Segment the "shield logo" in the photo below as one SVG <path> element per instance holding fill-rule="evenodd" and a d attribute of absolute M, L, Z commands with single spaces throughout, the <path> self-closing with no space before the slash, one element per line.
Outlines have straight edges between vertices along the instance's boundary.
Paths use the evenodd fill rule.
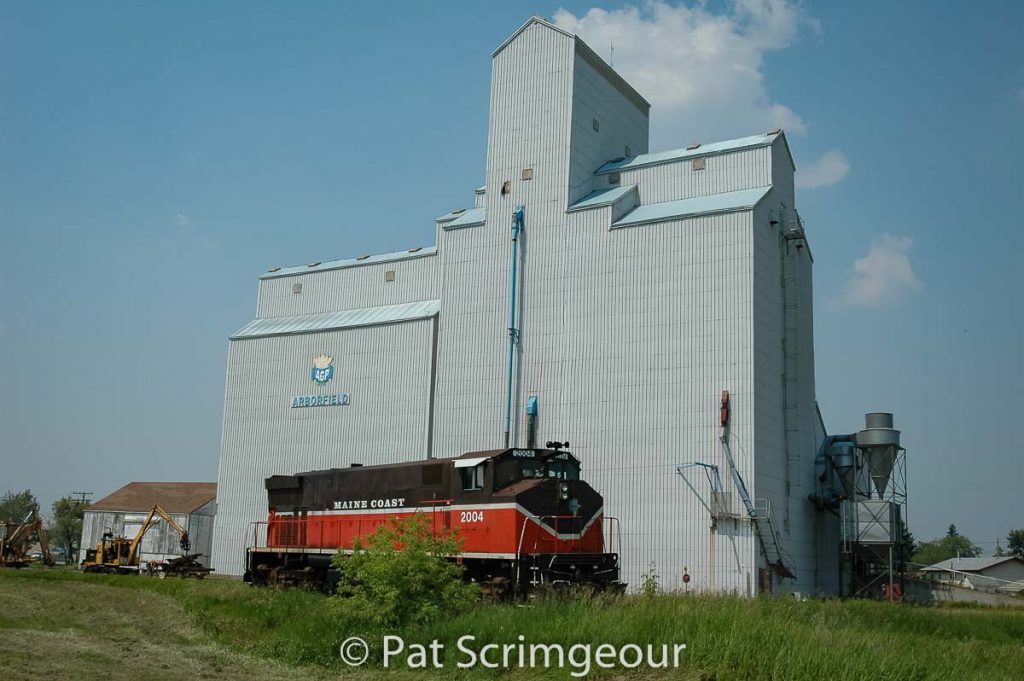
<path fill-rule="evenodd" d="M 334 373 L 333 358 L 326 355 L 319 355 L 313 359 L 313 367 L 311 373 L 311 378 L 315 383 L 324 384 L 331 380 Z"/>

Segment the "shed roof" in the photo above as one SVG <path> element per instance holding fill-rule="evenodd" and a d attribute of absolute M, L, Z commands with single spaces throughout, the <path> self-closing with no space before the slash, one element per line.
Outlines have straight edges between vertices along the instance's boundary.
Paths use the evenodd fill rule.
<path fill-rule="evenodd" d="M 630 192 L 636 189 L 636 185 L 622 185 L 624 186 L 613 187 L 596 190 L 591 192 L 570 206 L 567 210 L 569 212 L 607 206 L 612 204 Z"/>
<path fill-rule="evenodd" d="M 231 336 L 229 340 L 237 340 L 273 336 L 281 336 L 347 328 L 371 326 L 431 318 L 440 312 L 440 300 L 426 300 L 407 303 L 303 315 L 261 318 L 252 321 Z"/>
<path fill-rule="evenodd" d="M 458 214 L 455 218 L 443 225 L 444 229 L 456 229 L 466 227 L 479 226 L 485 224 L 486 220 L 486 208 L 482 207 L 478 207 L 468 209 Z"/>
<path fill-rule="evenodd" d="M 436 255 L 436 246 L 429 247 L 418 247 L 402 251 L 372 255 L 359 256 L 355 258 L 313 263 L 303 266 L 276 268 L 260 276 L 260 279 L 269 279 L 306 274 L 328 270 L 333 270 L 412 259 Z"/>
<path fill-rule="evenodd" d="M 698 158 L 771 145 L 776 139 L 781 137 L 788 153 L 788 144 L 782 131 L 774 131 L 766 134 L 752 136 L 730 140 L 702 144 L 694 148 L 683 148 L 645 154 L 621 159 L 607 163 L 599 168 L 595 173 L 599 175 L 617 171 L 623 171 Z"/>
<path fill-rule="evenodd" d="M 167 513 L 190 513 L 215 499 L 217 485 L 213 482 L 131 482 L 99 500 L 88 508 L 89 511 L 122 511 L 141 512 L 148 511 L 155 505 L 160 505 Z"/>
<path fill-rule="evenodd" d="M 753 189 L 741 190 L 679 200 L 640 205 L 612 224 L 612 228 L 626 227 L 704 215 L 753 209 L 772 187 L 761 187 Z"/>
<path fill-rule="evenodd" d="M 980 572 L 1006 562 L 1011 561 L 1024 561 L 1013 556 L 1004 556 L 1002 557 L 973 557 L 953 558 L 922 568 L 922 571 L 931 572 L 957 571 L 964 572 Z"/>

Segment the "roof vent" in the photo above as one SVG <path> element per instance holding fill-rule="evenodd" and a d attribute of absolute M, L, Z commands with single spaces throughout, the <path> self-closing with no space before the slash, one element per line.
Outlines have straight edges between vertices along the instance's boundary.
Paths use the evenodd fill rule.
<path fill-rule="evenodd" d="M 782 132 L 781 128 L 775 128 L 766 133 L 769 135 L 776 135 Z"/>
<path fill-rule="evenodd" d="M 453 215 L 458 215 L 465 212 L 467 210 L 464 208 L 456 208 L 451 211 L 452 216 Z"/>
<path fill-rule="evenodd" d="M 311 267 L 310 268 L 318 266 L 321 264 L 321 261 L 314 261 L 307 265 L 307 267 Z"/>
<path fill-rule="evenodd" d="M 370 257 L 369 255 L 361 255 L 356 258 L 357 261 L 361 261 L 366 259 Z"/>
<path fill-rule="evenodd" d="M 630 157 L 632 156 L 631 149 L 628 145 L 624 147 L 624 152 L 626 157 Z"/>
<path fill-rule="evenodd" d="M 267 270 L 267 271 L 271 273 L 279 271 L 282 269 L 280 266 L 276 266 L 278 267 L 273 267 Z"/>
<path fill-rule="evenodd" d="M 408 248 L 408 252 L 411 253 L 415 253 L 423 249 L 421 248 L 423 247 L 417 247 L 409 249 Z"/>
<path fill-rule="evenodd" d="M 692 143 L 685 148 L 688 150 L 693 150 L 699 148 L 701 145 L 701 143 Z"/>

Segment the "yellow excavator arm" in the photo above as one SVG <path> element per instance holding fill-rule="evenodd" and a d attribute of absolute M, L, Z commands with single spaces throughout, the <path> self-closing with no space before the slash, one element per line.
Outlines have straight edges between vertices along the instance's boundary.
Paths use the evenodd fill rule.
<path fill-rule="evenodd" d="M 129 549 L 127 565 L 136 565 L 138 558 L 138 550 L 145 535 L 148 531 L 159 519 L 163 519 L 169 526 L 177 532 L 182 550 L 186 552 L 190 549 L 190 542 L 187 531 L 180 526 L 175 520 L 158 505 L 154 505 L 150 511 L 136 535 L 131 541 Z"/>

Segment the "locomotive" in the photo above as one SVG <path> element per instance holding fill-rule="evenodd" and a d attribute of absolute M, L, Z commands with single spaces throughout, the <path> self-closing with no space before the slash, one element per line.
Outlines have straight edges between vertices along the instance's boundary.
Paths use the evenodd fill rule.
<path fill-rule="evenodd" d="M 268 518 L 253 528 L 253 543 L 246 550 L 245 581 L 258 585 L 291 585 L 330 591 L 341 576 L 330 560 L 338 550 L 351 551 L 355 540 L 400 516 L 423 512 L 436 535 L 458 529 L 462 551 L 454 560 L 462 565 L 465 578 L 479 583 L 492 594 L 524 593 L 538 586 L 586 584 L 595 588 L 620 590 L 618 555 L 605 550 L 616 519 L 603 516 L 603 497 L 580 477 L 580 461 L 559 443 L 547 443 L 547 449 L 507 449 L 471 452 L 452 459 L 433 459 L 394 464 L 340 468 L 267 478 Z"/>

